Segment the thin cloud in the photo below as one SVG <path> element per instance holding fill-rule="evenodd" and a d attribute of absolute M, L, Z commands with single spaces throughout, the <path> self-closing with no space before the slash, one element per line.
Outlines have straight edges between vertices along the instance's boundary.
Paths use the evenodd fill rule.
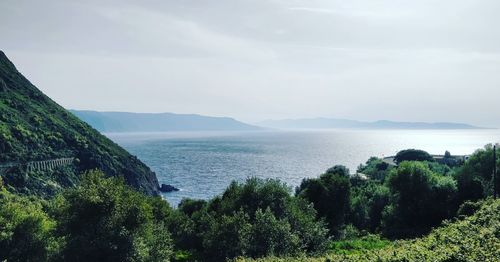
<path fill-rule="evenodd" d="M 323 8 L 302 7 L 289 7 L 288 10 L 297 11 L 303 11 L 317 13 L 330 14 L 343 13 L 335 10 Z"/>
<path fill-rule="evenodd" d="M 66 107 L 118 111 L 200 113 L 208 115 L 230 116 L 251 122 L 269 118 L 332 117 L 369 120 L 386 119 L 416 121 L 456 121 L 485 126 L 500 125 L 494 105 L 498 105 L 500 74 L 500 32 L 495 26 L 500 23 L 500 0 L 391 1 L 282 0 L 264 1 L 232 0 L 208 1 L 73 1 L 49 0 L 42 2 L 23 0 L 0 0 L 0 46 L 24 74 L 45 92 Z"/>

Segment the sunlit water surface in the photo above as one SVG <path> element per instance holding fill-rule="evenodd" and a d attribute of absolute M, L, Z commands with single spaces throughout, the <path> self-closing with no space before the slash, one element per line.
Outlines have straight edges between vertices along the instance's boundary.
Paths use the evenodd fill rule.
<path fill-rule="evenodd" d="M 500 141 L 500 130 L 324 130 L 322 131 L 274 131 L 252 132 L 197 132 L 175 133 L 135 133 L 105 134 L 138 157 L 156 173 L 160 183 L 170 184 L 181 189 L 177 192 L 166 193 L 162 196 L 175 206 L 184 198 L 194 198 L 207 199 L 222 192 L 232 180 L 243 181 L 248 177 L 277 178 L 295 188 L 304 177 L 316 177 L 328 168 L 336 164 L 344 164 L 354 173 L 358 165 L 365 162 L 371 155 L 380 157 L 393 155 L 402 149 L 411 148 L 422 149 L 434 154 L 443 154 L 447 149 L 453 154 L 469 154 L 486 144 Z"/>

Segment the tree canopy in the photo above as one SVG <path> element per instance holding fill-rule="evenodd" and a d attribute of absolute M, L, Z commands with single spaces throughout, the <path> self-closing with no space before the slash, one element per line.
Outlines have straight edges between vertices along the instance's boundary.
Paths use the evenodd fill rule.
<path fill-rule="evenodd" d="M 407 149 L 398 152 L 395 157 L 395 162 L 398 164 L 404 161 L 434 161 L 433 157 L 428 153 L 426 151 L 415 149 Z"/>

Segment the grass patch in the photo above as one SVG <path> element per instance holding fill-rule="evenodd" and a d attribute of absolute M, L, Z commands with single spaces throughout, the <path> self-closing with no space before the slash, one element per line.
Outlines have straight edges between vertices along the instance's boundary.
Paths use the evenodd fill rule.
<path fill-rule="evenodd" d="M 371 250 L 381 249 L 391 245 L 392 242 L 388 240 L 382 239 L 377 235 L 368 235 L 358 239 L 338 241 L 332 241 L 328 246 L 328 252 L 334 254 L 353 254 L 365 252 Z"/>

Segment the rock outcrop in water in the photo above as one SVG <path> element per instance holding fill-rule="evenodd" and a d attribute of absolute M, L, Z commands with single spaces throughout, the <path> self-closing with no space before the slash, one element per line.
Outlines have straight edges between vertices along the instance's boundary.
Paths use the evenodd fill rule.
<path fill-rule="evenodd" d="M 171 185 L 165 184 L 161 184 L 160 188 L 158 189 L 162 192 L 168 192 L 179 191 L 179 189 Z"/>

